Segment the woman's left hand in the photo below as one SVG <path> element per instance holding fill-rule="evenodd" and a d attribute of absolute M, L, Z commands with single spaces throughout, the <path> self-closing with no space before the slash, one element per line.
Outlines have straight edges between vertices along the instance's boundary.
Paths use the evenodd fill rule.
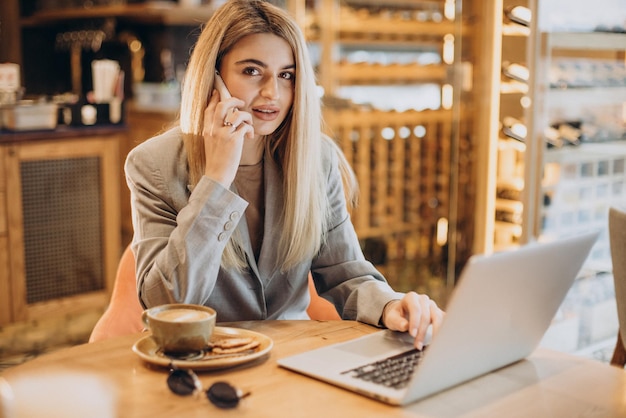
<path fill-rule="evenodd" d="M 382 318 L 385 326 L 389 329 L 397 331 L 409 332 L 409 334 L 415 338 L 415 348 L 422 349 L 428 327 L 432 324 L 432 329 L 433 335 L 436 334 L 443 320 L 445 313 L 437 305 L 437 304 L 426 295 L 408 291 L 402 299 L 389 302 L 385 307 Z"/>

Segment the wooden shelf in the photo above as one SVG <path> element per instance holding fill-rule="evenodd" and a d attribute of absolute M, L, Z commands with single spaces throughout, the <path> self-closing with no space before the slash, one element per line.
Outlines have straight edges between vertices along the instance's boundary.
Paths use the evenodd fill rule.
<path fill-rule="evenodd" d="M 210 5 L 194 7 L 183 7 L 173 3 L 156 3 L 98 6 L 83 9 L 73 8 L 38 12 L 21 20 L 21 25 L 25 27 L 32 27 L 62 23 L 66 23 L 69 20 L 76 20 L 100 18 L 118 18 L 138 23 L 189 26 L 197 26 L 207 21 L 214 12 L 215 7 Z"/>
<path fill-rule="evenodd" d="M 442 65 L 393 64 L 389 65 L 363 63 L 340 63 L 338 70 L 338 79 L 341 84 L 360 84 L 373 81 L 376 84 L 402 84 L 413 83 L 434 82 L 443 83 L 448 77 L 448 66 Z"/>
<path fill-rule="evenodd" d="M 459 23 L 451 21 L 444 21 L 440 22 L 411 20 L 392 18 L 382 18 L 376 15 L 362 16 L 356 14 L 346 8 L 341 8 L 341 24 L 337 29 L 339 41 L 346 42 L 367 40 L 368 41 L 382 42 L 386 41 L 395 43 L 404 41 L 413 42 L 420 40 L 441 38 L 449 34 L 458 34 L 459 30 Z M 318 19 L 325 19 L 324 15 L 318 17 L 314 16 L 307 20 L 305 29 L 309 39 L 318 40 L 320 28 L 324 26 Z M 464 22 L 460 24 L 460 33 L 463 37 L 470 33 L 470 26 Z"/>
<path fill-rule="evenodd" d="M 392 19 L 384 19 L 372 17 L 367 18 L 352 18 L 342 19 L 339 30 L 340 36 L 367 36 L 371 37 L 384 36 L 388 36 L 393 38 L 408 37 L 440 37 L 457 32 L 456 22 L 423 22 Z"/>

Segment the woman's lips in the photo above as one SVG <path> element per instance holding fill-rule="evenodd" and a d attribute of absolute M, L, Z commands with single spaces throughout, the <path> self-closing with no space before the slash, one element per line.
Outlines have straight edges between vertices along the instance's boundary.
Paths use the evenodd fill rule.
<path fill-rule="evenodd" d="M 252 109 L 256 118 L 261 120 L 268 121 L 273 121 L 278 117 L 280 113 L 278 107 L 256 107 Z"/>

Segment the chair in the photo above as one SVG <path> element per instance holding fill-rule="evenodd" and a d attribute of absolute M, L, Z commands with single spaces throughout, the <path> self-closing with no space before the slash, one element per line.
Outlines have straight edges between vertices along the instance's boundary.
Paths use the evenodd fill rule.
<path fill-rule="evenodd" d="M 142 331 L 144 327 L 141 318 L 143 308 L 140 303 L 137 295 L 135 273 L 135 258 L 129 246 L 124 251 L 119 262 L 113 289 L 109 305 L 94 327 L 90 336 L 89 342 L 95 342 L 113 337 L 131 334 Z"/>
<path fill-rule="evenodd" d="M 138 299 L 136 285 L 135 260 L 131 250 L 128 246 L 123 253 L 119 263 L 111 299 L 108 307 L 96 324 L 89 338 L 89 342 L 94 342 L 117 336 L 132 334 L 144 329 L 141 319 L 142 307 Z M 314 286 L 310 273 L 308 285 L 312 301 L 306 311 L 312 320 L 337 320 L 341 319 L 334 306 L 329 302 L 318 295 Z"/>
<path fill-rule="evenodd" d="M 312 320 L 340 320 L 341 318 L 333 305 L 325 299 L 319 296 L 316 290 L 310 273 L 309 272 L 308 281 L 308 285 L 310 296 L 310 303 L 307 309 L 307 313 Z"/>
<path fill-rule="evenodd" d="M 613 207 L 609 209 L 609 217 L 608 224 L 613 275 L 614 279 L 615 295 L 618 316 L 619 328 L 617 335 L 617 341 L 610 364 L 624 369 L 626 362 L 626 350 L 623 343 L 626 342 L 626 212 Z"/>

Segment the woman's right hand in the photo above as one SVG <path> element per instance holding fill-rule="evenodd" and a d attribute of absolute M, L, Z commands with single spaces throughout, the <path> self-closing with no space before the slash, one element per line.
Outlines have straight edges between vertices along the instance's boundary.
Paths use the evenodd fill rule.
<path fill-rule="evenodd" d="M 204 128 L 203 133 L 206 163 L 205 170 L 206 176 L 220 183 L 225 187 L 229 188 L 235 177 L 242 155 L 243 146 L 245 138 L 253 139 L 254 131 L 252 125 L 252 118 L 250 113 L 237 109 L 245 105 L 243 101 L 233 97 L 222 100 L 218 91 L 214 89 L 204 114 Z"/>

